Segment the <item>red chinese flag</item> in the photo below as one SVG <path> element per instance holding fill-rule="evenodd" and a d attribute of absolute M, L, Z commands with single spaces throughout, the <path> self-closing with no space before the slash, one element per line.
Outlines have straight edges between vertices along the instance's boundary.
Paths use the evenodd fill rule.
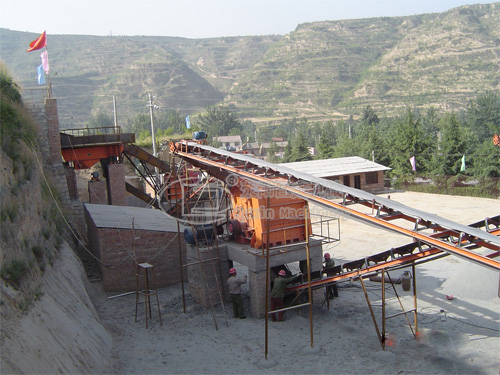
<path fill-rule="evenodd" d="M 41 48 L 46 47 L 46 31 L 44 31 L 38 38 L 30 43 L 30 48 L 26 51 L 29 52 L 41 49 Z"/>

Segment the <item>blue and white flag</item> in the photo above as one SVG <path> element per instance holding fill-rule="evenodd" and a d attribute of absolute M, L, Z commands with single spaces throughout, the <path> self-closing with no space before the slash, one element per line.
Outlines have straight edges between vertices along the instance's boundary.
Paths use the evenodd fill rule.
<path fill-rule="evenodd" d="M 43 64 L 42 64 L 37 67 L 38 77 L 38 84 L 41 85 L 45 84 L 46 83 L 45 79 L 45 75 L 43 67 Z"/>
<path fill-rule="evenodd" d="M 190 123 L 189 116 L 190 115 L 186 116 L 185 121 L 186 119 L 186 125 L 187 129 L 190 129 Z"/>

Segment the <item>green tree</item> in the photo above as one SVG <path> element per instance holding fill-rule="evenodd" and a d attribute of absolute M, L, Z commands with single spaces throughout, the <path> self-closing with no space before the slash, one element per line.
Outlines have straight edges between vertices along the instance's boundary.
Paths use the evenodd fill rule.
<path fill-rule="evenodd" d="M 439 121 L 438 126 L 441 130 L 441 139 L 438 152 L 433 154 L 431 165 L 432 171 L 440 175 L 454 175 L 460 173 L 462 155 L 466 153 L 467 145 L 464 129 L 457 119 L 455 114 L 447 114 Z"/>
<path fill-rule="evenodd" d="M 128 122 L 127 127 L 128 130 L 138 135 L 146 131 L 150 131 L 148 132 L 151 133 L 151 124 L 150 115 L 146 114 L 138 114 L 133 120 Z"/>
<path fill-rule="evenodd" d="M 113 127 L 114 125 L 114 121 L 113 117 L 102 111 L 99 111 L 96 116 L 91 116 L 89 120 L 88 126 L 91 128 L 108 127 Z"/>
<path fill-rule="evenodd" d="M 256 126 L 252 121 L 248 120 L 244 120 L 241 124 L 241 130 L 242 142 L 244 143 L 248 140 L 253 140 L 255 141 Z"/>
<path fill-rule="evenodd" d="M 293 147 L 291 155 L 290 162 L 310 160 L 312 159 L 312 155 L 309 153 L 307 140 L 305 134 L 300 130 L 293 144 Z"/>
<path fill-rule="evenodd" d="M 197 119 L 197 123 L 203 131 L 210 135 L 210 137 L 230 135 L 235 128 L 239 133 L 241 130 L 241 125 L 235 114 L 231 110 L 229 107 L 217 106 L 207 107 L 204 113 L 200 114 Z"/>
<path fill-rule="evenodd" d="M 360 120 L 361 122 L 355 132 L 355 148 L 357 155 L 366 159 L 371 160 L 373 157 L 377 162 L 388 166 L 390 162 L 383 135 L 386 131 L 379 118 L 371 107 L 366 107 Z"/>
<path fill-rule="evenodd" d="M 272 163 L 278 163 L 279 159 L 277 155 L 276 157 L 276 154 L 279 150 L 279 148 L 275 142 L 272 142 L 267 152 L 267 161 L 271 162 Z"/>
<path fill-rule="evenodd" d="M 404 114 L 396 119 L 395 126 L 391 135 L 389 145 L 392 156 L 391 161 L 392 173 L 397 176 L 408 175 L 411 171 L 411 166 L 409 160 L 414 155 L 416 159 L 417 171 L 424 172 L 427 170 L 428 160 L 428 154 L 431 150 L 429 138 L 424 134 L 422 125 L 420 119 L 416 118 L 409 107 Z"/>
<path fill-rule="evenodd" d="M 500 97 L 498 92 L 489 91 L 478 96 L 475 100 L 471 100 L 467 109 L 466 112 L 465 118 L 467 126 L 473 131 L 477 138 L 477 142 L 481 145 L 487 138 L 491 139 L 494 134 L 500 133 Z"/>
<path fill-rule="evenodd" d="M 328 134 L 326 130 L 323 130 L 320 137 L 319 141 L 316 143 L 316 147 L 318 151 L 317 159 L 325 159 L 333 157 L 334 153 L 334 142 L 332 136 Z"/>
<path fill-rule="evenodd" d="M 283 162 L 289 162 L 293 161 L 292 158 L 293 150 L 291 141 L 288 141 L 288 142 L 284 149 Z"/>
<path fill-rule="evenodd" d="M 423 129 L 426 134 L 436 134 L 439 130 L 438 124 L 439 120 L 439 118 L 437 110 L 433 107 L 432 107 L 427 110 L 426 114 L 422 117 L 422 121 Z"/>
<path fill-rule="evenodd" d="M 354 139 L 350 138 L 348 133 L 344 133 L 338 138 L 337 143 L 334 149 L 334 157 L 343 157 L 354 156 L 357 154 Z"/>
<path fill-rule="evenodd" d="M 470 158 L 466 157 L 466 170 L 468 171 L 476 177 L 481 179 L 496 178 L 500 178 L 500 147 L 494 145 L 491 140 L 486 139 L 483 143 L 476 148 Z M 469 162 L 470 159 L 472 166 L 468 167 Z"/>
<path fill-rule="evenodd" d="M 369 107 L 364 108 L 361 118 L 361 122 L 366 125 L 373 126 L 379 124 L 380 120 L 379 118 L 372 107 L 368 106 Z"/>
<path fill-rule="evenodd" d="M 164 111 L 160 111 L 154 114 L 154 119 L 155 129 L 162 130 L 166 130 L 171 128 L 171 134 L 184 134 L 186 131 L 185 120 L 185 116 L 183 116 L 178 112 L 174 110 L 168 110 Z"/>

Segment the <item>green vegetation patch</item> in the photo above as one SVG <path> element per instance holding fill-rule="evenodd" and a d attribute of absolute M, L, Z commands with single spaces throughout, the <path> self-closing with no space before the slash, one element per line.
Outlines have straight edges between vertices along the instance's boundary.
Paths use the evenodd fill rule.
<path fill-rule="evenodd" d="M 14 284 L 14 285 L 19 286 L 20 282 L 22 278 L 29 270 L 29 266 L 25 260 L 19 259 L 21 260 L 14 260 L 6 264 L 1 268 L 0 272 L 0 276 L 5 280 Z"/>

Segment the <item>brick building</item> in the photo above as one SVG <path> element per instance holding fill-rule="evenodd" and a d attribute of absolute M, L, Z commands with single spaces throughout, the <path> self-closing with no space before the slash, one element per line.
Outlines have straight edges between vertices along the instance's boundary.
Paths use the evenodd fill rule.
<path fill-rule="evenodd" d="M 99 260 L 98 265 L 102 278 L 102 285 L 104 290 L 110 292 L 127 292 L 136 290 L 135 263 L 151 263 L 154 267 L 156 278 L 156 284 L 158 288 L 174 285 L 181 282 L 181 264 L 180 260 L 182 256 L 182 264 L 186 264 L 186 251 L 183 233 L 184 227 L 179 227 L 181 248 L 179 252 L 179 240 L 177 236 L 177 221 L 169 217 L 160 210 L 124 206 L 93 204 L 85 203 L 84 208 L 90 247 L 93 254 Z M 183 273 L 184 282 L 187 280 L 187 274 Z"/>

